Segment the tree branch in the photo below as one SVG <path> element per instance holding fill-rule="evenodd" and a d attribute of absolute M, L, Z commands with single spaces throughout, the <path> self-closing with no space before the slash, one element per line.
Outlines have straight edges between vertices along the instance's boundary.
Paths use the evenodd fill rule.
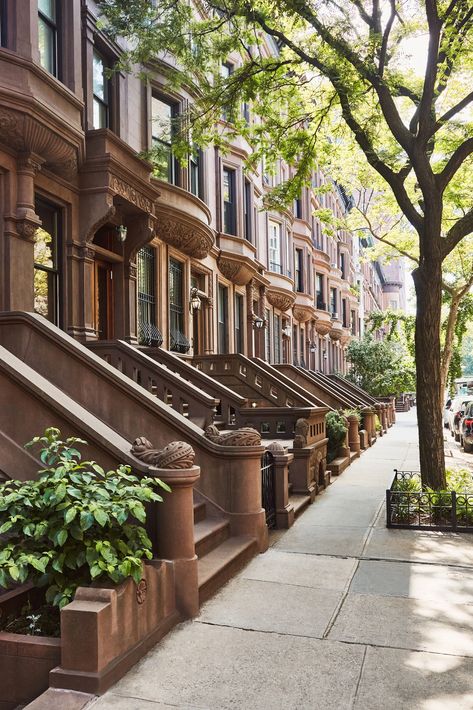
<path fill-rule="evenodd" d="M 473 208 L 472 208 L 452 226 L 448 232 L 443 245 L 443 253 L 444 257 L 447 256 L 464 237 L 473 232 Z"/>
<path fill-rule="evenodd" d="M 469 156 L 469 155 L 473 154 L 473 137 L 464 141 L 454 152 L 441 172 L 436 175 L 436 181 L 439 189 L 443 192 L 455 174 Z"/>

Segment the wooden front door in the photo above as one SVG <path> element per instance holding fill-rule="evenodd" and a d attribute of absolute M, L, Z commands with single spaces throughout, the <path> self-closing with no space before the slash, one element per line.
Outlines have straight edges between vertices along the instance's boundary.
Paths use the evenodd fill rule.
<path fill-rule="evenodd" d="M 104 261 L 95 261 L 95 327 L 97 334 L 99 340 L 108 340 L 113 339 L 114 335 L 113 330 L 113 277 L 112 264 Z"/>

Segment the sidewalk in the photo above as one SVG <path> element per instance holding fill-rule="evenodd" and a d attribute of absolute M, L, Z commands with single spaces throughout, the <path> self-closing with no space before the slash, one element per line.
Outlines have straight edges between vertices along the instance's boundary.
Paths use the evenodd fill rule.
<path fill-rule="evenodd" d="M 91 704 L 92 710 L 156 710 L 160 708 L 256 709 L 377 710 L 471 710 L 473 706 L 473 536 L 415 531 L 388 531 L 384 525 L 384 493 L 392 478 L 392 468 L 415 468 L 418 460 L 415 411 L 399 415 L 397 423 L 386 436 L 360 458 L 306 511 L 290 531 L 273 535 L 271 550 L 257 558 L 205 606 L 198 618 L 180 625 L 104 696 Z"/>

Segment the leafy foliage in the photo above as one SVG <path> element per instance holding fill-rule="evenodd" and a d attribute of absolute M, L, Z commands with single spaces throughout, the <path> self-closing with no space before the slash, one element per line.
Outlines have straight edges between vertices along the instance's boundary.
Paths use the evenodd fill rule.
<path fill-rule="evenodd" d="M 338 449 L 344 442 L 348 428 L 345 417 L 338 411 L 334 410 L 327 413 L 326 418 L 326 432 L 328 439 L 328 444 L 329 458 L 333 458 L 336 456 Z"/>
<path fill-rule="evenodd" d="M 351 366 L 350 372 L 346 375 L 347 379 L 353 382 L 373 396 L 399 395 L 403 392 L 415 391 L 415 371 L 412 359 L 400 342 L 390 341 L 377 341 L 368 333 L 360 340 L 352 340 L 347 349 L 347 359 Z"/>
<path fill-rule="evenodd" d="M 143 560 L 152 559 L 151 543 L 142 525 L 146 520 L 145 504 L 163 501 L 156 488 L 170 489 L 158 479 L 137 477 L 127 466 L 119 466 L 116 471 L 106 471 L 95 461 L 81 461 L 81 455 L 76 446 L 87 442 L 74 437 L 61 441 L 59 429 L 48 428 L 43 435 L 35 437 L 27 446 L 40 445 L 40 459 L 46 467 L 39 472 L 38 480 L 23 482 L 13 480 L 0 484 L 0 531 L 7 539 L 0 552 L 0 586 L 6 587 L 29 580 L 38 586 L 46 586 L 46 601 L 60 608 L 71 601 L 78 586 L 98 581 L 120 582 L 129 577 L 140 581 Z"/>

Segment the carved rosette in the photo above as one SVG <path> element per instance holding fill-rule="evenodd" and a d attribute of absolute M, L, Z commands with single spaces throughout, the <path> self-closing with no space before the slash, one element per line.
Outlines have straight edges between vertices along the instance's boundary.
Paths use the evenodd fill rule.
<path fill-rule="evenodd" d="M 193 448 L 185 442 L 179 441 L 172 442 L 161 450 L 154 449 L 151 443 L 144 437 L 138 437 L 133 443 L 131 452 L 134 456 L 148 465 L 164 469 L 187 469 L 193 466 L 195 455 Z"/>
<path fill-rule="evenodd" d="M 261 445 L 261 435 L 256 429 L 249 427 L 243 427 L 234 431 L 226 432 L 220 432 L 215 425 L 210 425 L 205 430 L 205 436 L 214 443 L 224 446 L 257 446 Z"/>
<path fill-rule="evenodd" d="M 266 296 L 267 300 L 274 308 L 278 309 L 283 312 L 289 310 L 293 304 L 295 300 L 295 293 L 283 290 L 280 290 L 270 286 L 266 290 Z"/>
<path fill-rule="evenodd" d="M 314 317 L 313 313 L 313 309 L 309 306 L 296 305 L 293 309 L 293 314 L 295 319 L 299 322 L 305 322 L 309 320 Z"/>

